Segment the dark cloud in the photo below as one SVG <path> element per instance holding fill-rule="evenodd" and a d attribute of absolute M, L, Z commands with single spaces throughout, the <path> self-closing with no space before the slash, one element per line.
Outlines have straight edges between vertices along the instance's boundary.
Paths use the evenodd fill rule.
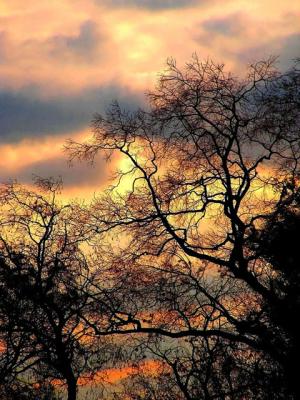
<path fill-rule="evenodd" d="M 269 58 L 271 56 L 278 56 L 279 67 L 283 70 L 285 70 L 291 67 L 295 59 L 300 57 L 300 33 L 296 33 L 285 37 L 278 37 L 274 39 L 263 44 L 258 44 L 257 46 L 253 46 L 246 48 L 239 52 L 235 53 L 231 53 L 229 54 L 245 64 L 246 64 Z"/>
<path fill-rule="evenodd" d="M 106 43 L 107 37 L 105 30 L 102 25 L 92 20 L 85 20 L 79 27 L 78 32 L 71 35 L 62 34 L 58 34 L 50 36 L 45 39 L 32 38 L 16 43 L 8 32 L 0 30 L 0 63 L 9 62 L 17 63 L 24 59 L 35 59 L 38 55 L 44 62 L 75 63 L 85 64 L 87 63 L 96 62 L 100 56 L 103 59 L 105 53 L 103 49 Z M 48 59 L 45 62 L 44 58 Z"/>
<path fill-rule="evenodd" d="M 62 178 L 64 186 L 66 188 L 70 187 L 98 185 L 106 181 L 107 175 L 106 162 L 99 156 L 98 156 L 95 164 L 91 165 L 87 163 L 81 163 L 77 162 L 71 166 L 67 163 L 67 159 L 62 153 L 62 157 L 53 158 L 33 163 L 17 171 L 5 170 L 1 169 L 1 182 L 5 182 L 12 179 L 24 183 L 32 183 L 35 176 L 46 178 Z"/>
<path fill-rule="evenodd" d="M 95 112 L 103 112 L 111 102 L 113 100 L 118 99 L 125 107 L 130 109 L 135 108 L 141 103 L 142 96 L 137 93 L 130 92 L 128 89 L 115 86 L 110 86 L 83 90 L 79 93 L 46 99 L 39 97 L 36 90 L 30 89 L 24 89 L 17 92 L 0 91 L 0 142 L 15 142 L 26 137 L 39 137 L 54 134 L 60 134 L 72 131 L 77 131 L 87 126 L 90 122 Z"/>
<path fill-rule="evenodd" d="M 129 8 L 130 7 L 154 10 L 173 9 L 187 7 L 199 3 L 199 0 L 95 0 L 98 4 L 113 7 Z"/>
<path fill-rule="evenodd" d="M 281 45 L 280 57 L 281 65 L 284 69 L 285 68 L 289 67 L 292 61 L 300 58 L 300 33 L 296 33 L 298 34 L 293 34 L 283 39 Z"/>
<path fill-rule="evenodd" d="M 46 45 L 49 46 L 49 55 L 56 57 L 67 56 L 74 56 L 82 59 L 87 62 L 91 61 L 97 53 L 98 46 L 101 41 L 103 41 L 104 37 L 103 33 L 100 33 L 97 27 L 97 25 L 94 21 L 88 20 L 83 23 L 80 27 L 78 35 L 73 36 L 61 35 L 57 35 L 52 37 L 47 40 Z"/>
<path fill-rule="evenodd" d="M 233 14 L 223 18 L 212 19 L 202 22 L 202 26 L 207 33 L 217 34 L 227 36 L 232 36 L 240 34 L 243 30 L 244 26 L 244 22 L 241 14 Z"/>

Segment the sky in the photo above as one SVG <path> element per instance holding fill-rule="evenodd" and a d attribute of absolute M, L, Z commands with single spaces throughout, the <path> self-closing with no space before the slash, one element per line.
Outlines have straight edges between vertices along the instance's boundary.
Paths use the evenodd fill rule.
<path fill-rule="evenodd" d="M 280 68 L 287 69 L 293 59 L 300 56 L 300 4 L 298 0 L 174 0 L 28 0 L 0 0 L 0 183 L 13 178 L 28 184 L 34 175 L 45 177 L 63 177 L 65 194 L 71 197 L 88 198 L 93 193 L 106 187 L 112 168 L 99 157 L 94 167 L 76 163 L 70 168 L 63 147 L 68 137 L 79 141 L 91 133 L 90 122 L 96 112 L 103 112 L 113 100 L 118 99 L 125 108 L 133 109 L 145 103 L 144 92 L 154 88 L 159 73 L 163 71 L 167 57 L 174 57 L 181 66 L 196 52 L 201 60 L 209 58 L 226 64 L 226 68 L 240 75 L 248 63 L 274 55 L 278 55 Z"/>

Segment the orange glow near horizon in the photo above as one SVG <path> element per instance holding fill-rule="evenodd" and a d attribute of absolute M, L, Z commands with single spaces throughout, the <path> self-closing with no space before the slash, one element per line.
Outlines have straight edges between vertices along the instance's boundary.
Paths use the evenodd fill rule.
<path fill-rule="evenodd" d="M 149 359 L 142 362 L 134 365 L 130 364 L 126 366 L 118 368 L 109 368 L 102 370 L 100 370 L 93 374 L 88 376 L 83 376 L 79 378 L 78 382 L 78 386 L 85 386 L 101 384 L 104 385 L 114 385 L 120 383 L 122 380 L 140 372 L 141 372 L 149 376 L 156 376 L 160 372 L 163 367 L 167 368 L 162 361 Z M 64 384 L 61 380 L 53 380 L 52 383 L 57 386 L 60 386 Z"/>
<path fill-rule="evenodd" d="M 147 360 L 142 363 L 137 365 L 131 365 L 119 368 L 110 368 L 102 371 L 98 371 L 97 373 L 90 377 L 83 377 L 79 379 L 78 384 L 83 386 L 89 384 L 101 383 L 114 384 L 140 371 L 146 372 L 149 375 L 156 375 L 163 364 L 161 361 L 155 360 Z"/>

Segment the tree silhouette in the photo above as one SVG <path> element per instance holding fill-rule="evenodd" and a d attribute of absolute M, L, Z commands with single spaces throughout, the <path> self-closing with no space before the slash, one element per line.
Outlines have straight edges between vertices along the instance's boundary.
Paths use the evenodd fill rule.
<path fill-rule="evenodd" d="M 2 354 L 6 364 L 6 377 L 11 380 L 23 373 L 37 377 L 44 382 L 56 378 L 66 382 L 69 400 L 76 400 L 77 380 L 80 374 L 90 368 L 89 359 L 93 354 L 86 326 L 79 316 L 88 305 L 88 298 L 85 292 L 88 287 L 88 276 L 87 261 L 79 245 L 88 237 L 79 221 L 77 211 L 75 224 L 74 210 L 71 206 L 60 205 L 56 198 L 59 188 L 56 181 L 39 181 L 40 191 L 34 192 L 15 184 L 3 186 L 1 192 L 1 209 L 0 222 L 1 228 L 0 243 L 1 249 L 0 272 L 0 308 L 2 329 L 5 333 L 7 346 Z M 32 393 L 37 390 L 32 387 Z"/>
<path fill-rule="evenodd" d="M 284 74 L 275 68 L 275 59 L 259 62 L 250 66 L 245 78 L 238 78 L 225 71 L 224 66 L 209 61 L 202 63 L 196 56 L 181 70 L 172 59 L 161 77 L 156 91 L 148 94 L 149 110 L 129 113 L 114 102 L 105 116 L 97 115 L 93 123 L 95 136 L 88 142 L 67 144 L 70 157 L 92 160 L 100 150 L 109 158 L 116 151 L 130 163 L 128 169 L 117 171 L 117 184 L 96 200 L 91 209 L 91 226 L 102 238 L 109 237 L 103 262 L 109 262 L 114 272 L 115 298 L 111 300 L 111 330 L 105 333 L 99 330 L 95 319 L 89 324 L 98 335 L 116 332 L 120 334 L 141 333 L 178 339 L 193 338 L 208 349 L 218 342 L 220 358 L 213 362 L 211 377 L 218 376 L 207 383 L 205 398 L 271 398 L 298 398 L 299 390 L 291 362 L 295 360 L 286 345 L 294 341 L 296 318 L 289 313 L 288 323 L 284 316 L 287 305 L 297 301 L 294 293 L 299 282 L 286 278 L 296 274 L 294 261 L 285 261 L 295 253 L 274 251 L 285 229 L 276 227 L 272 218 L 287 190 L 286 181 L 296 185 L 299 172 L 299 112 L 300 76 L 297 64 Z M 174 370 L 180 388 L 187 398 L 196 398 L 189 387 L 182 388 L 182 375 Z M 120 237 L 118 245 L 108 247 L 112 232 Z M 289 223 L 289 236 L 294 237 L 294 223 Z M 230 388 L 227 372 L 237 386 Z M 264 237 L 272 232 L 273 241 L 269 242 Z M 267 222 L 265 234 L 257 234 Z M 284 284 L 290 294 L 282 296 Z M 254 384 L 259 372 L 265 374 Z M 253 245 L 258 235 L 261 245 Z M 239 375 L 236 370 L 247 372 Z"/>
<path fill-rule="evenodd" d="M 300 331 L 299 325 L 295 321 L 295 317 L 300 313 L 300 291 L 299 252 L 298 248 L 300 229 L 300 201 L 299 188 L 294 182 L 288 182 L 284 185 L 282 195 L 276 206 L 274 211 L 269 215 L 263 228 L 257 231 L 253 240 L 253 246 L 258 256 L 263 258 L 266 262 L 270 263 L 276 272 L 276 276 L 272 281 L 272 289 L 277 297 L 277 301 L 267 301 L 266 304 L 272 328 L 281 339 L 277 344 L 283 357 L 283 362 L 286 382 L 293 390 L 296 395 L 299 391 L 298 387 L 296 365 L 299 359 L 300 353 L 299 341 Z"/>
<path fill-rule="evenodd" d="M 0 384 L 0 400 L 16 400 L 14 399 L 22 400 L 59 400 L 55 394 L 54 387 L 48 383 L 44 383 L 39 385 L 34 386 L 23 383 L 19 381 L 12 381 L 5 384 Z"/>

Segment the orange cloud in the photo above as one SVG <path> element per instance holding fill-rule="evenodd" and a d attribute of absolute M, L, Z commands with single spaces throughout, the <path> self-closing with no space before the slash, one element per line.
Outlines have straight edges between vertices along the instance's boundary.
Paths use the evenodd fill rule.
<path fill-rule="evenodd" d="M 300 32 L 298 21 L 300 10 L 299 1 L 290 1 L 288 11 L 284 2 L 275 2 L 268 0 L 251 2 L 239 0 L 224 2 L 192 2 L 190 7 L 148 9 L 144 8 L 134 9 L 127 7 L 124 1 L 120 7 L 103 6 L 104 2 L 91 0 L 72 1 L 68 0 L 50 1 L 30 1 L 26 3 L 26 11 L 21 0 L 10 0 L 1 5 L 1 29 L 6 35 L 6 42 L 10 50 L 0 68 L 0 75 L 6 78 L 6 85 L 14 87 L 29 84 L 37 84 L 46 88 L 48 92 L 63 90 L 71 91 L 83 88 L 117 81 L 136 89 L 147 88 L 154 83 L 158 71 L 162 70 L 167 56 L 173 56 L 181 62 L 187 60 L 195 50 L 204 58 L 208 56 L 227 62 L 230 67 L 238 68 L 241 62 L 239 56 L 248 49 L 262 47 L 267 55 L 274 52 L 280 53 L 285 39 Z M 233 35 L 220 34 L 219 29 L 207 31 L 207 23 L 212 22 L 216 24 L 222 20 L 231 25 Z M 85 46 L 76 50 L 77 58 L 72 56 L 72 47 L 76 41 L 86 40 Z M 93 59 L 88 58 L 85 51 L 89 46 L 93 46 Z M 85 30 L 89 23 L 91 31 Z M 234 29 L 240 23 L 240 29 Z M 82 57 L 78 58 L 81 50 Z"/>
<path fill-rule="evenodd" d="M 110 178 L 111 172 L 119 161 L 117 154 L 107 165 L 101 157 L 97 158 L 95 165 L 91 165 L 87 163 L 74 162 L 74 166 L 68 164 L 67 154 L 64 151 L 64 146 L 68 137 L 72 136 L 74 140 L 82 141 L 91 134 L 88 130 L 80 133 L 64 135 L 57 137 L 48 136 L 41 140 L 24 140 L 16 144 L 7 144 L 0 146 L 0 152 L 2 156 L 0 160 L 0 181 L 4 182 L 10 179 L 15 179 L 30 185 L 33 183 L 33 173 L 46 178 L 52 176 L 56 178 L 61 177 L 65 183 L 62 196 L 65 199 L 77 198 L 82 199 L 92 199 L 94 193 L 99 191 L 107 185 Z"/>

